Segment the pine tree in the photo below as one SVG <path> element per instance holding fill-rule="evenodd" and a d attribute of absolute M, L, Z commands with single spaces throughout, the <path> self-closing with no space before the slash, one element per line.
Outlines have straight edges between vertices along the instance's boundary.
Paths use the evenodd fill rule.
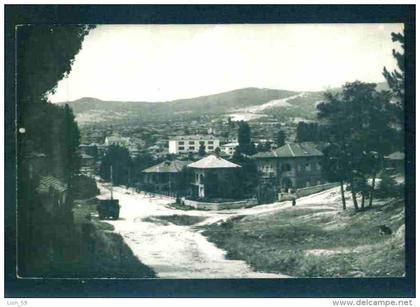
<path fill-rule="evenodd" d="M 242 120 L 239 124 L 238 133 L 238 137 L 239 149 L 240 153 L 247 154 L 251 154 L 253 150 L 251 147 L 251 130 L 248 123 Z M 255 149 L 254 147 L 254 151 L 255 153 Z"/>
<path fill-rule="evenodd" d="M 199 150 L 198 153 L 200 157 L 206 156 L 205 155 L 206 153 L 205 146 L 204 144 L 200 144 Z"/>
<path fill-rule="evenodd" d="M 372 201 L 376 175 L 379 170 L 377 160 L 379 160 L 392 149 L 392 136 L 395 132 L 391 125 L 392 121 L 389 107 L 391 98 L 388 92 L 379 92 L 375 90 L 376 84 L 364 83 L 358 81 L 351 83 L 346 83 L 340 93 L 326 93 L 325 97 L 326 101 L 318 105 L 318 118 L 328 121 L 328 128 L 329 142 L 337 147 L 338 152 L 346 153 L 346 159 L 337 159 L 338 167 L 343 173 L 344 179 L 350 184 L 355 210 L 359 208 L 355 193 L 362 193 L 362 205 L 367 192 L 365 183 L 368 177 L 372 178 L 372 186 L 370 192 L 370 206 Z"/>
<path fill-rule="evenodd" d="M 285 131 L 279 130 L 277 133 L 276 138 L 276 142 L 278 147 L 280 147 L 286 144 L 285 143 L 286 136 L 284 132 Z"/>
<path fill-rule="evenodd" d="M 392 51 L 393 56 L 396 60 L 398 69 L 396 69 L 393 71 L 388 71 L 385 66 L 383 69 L 383 74 L 385 78 L 395 97 L 399 98 L 400 107 L 403 109 L 404 94 L 405 68 L 404 63 L 405 59 L 404 54 L 405 46 L 404 35 L 401 33 L 391 33 L 392 41 L 394 42 L 398 42 L 402 48 L 402 52 L 396 51 L 394 48 Z"/>

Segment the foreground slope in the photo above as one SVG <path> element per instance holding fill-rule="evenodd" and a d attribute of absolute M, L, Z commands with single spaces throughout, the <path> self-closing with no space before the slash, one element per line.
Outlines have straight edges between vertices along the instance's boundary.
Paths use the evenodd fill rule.
<path fill-rule="evenodd" d="M 339 192 L 337 188 L 303 198 L 298 200 L 295 208 L 289 202 L 279 203 L 281 210 L 264 214 L 239 217 L 227 221 L 206 226 L 203 234 L 219 247 L 228 251 L 227 258 L 244 260 L 256 270 L 274 273 L 279 272 L 296 277 L 391 277 L 404 275 L 405 260 L 405 247 L 404 204 L 402 200 L 390 199 L 374 202 L 374 208 L 362 213 L 355 213 L 351 208 L 344 212 L 341 209 Z M 378 227 L 384 224 L 394 232 L 390 235 L 382 235 Z"/>

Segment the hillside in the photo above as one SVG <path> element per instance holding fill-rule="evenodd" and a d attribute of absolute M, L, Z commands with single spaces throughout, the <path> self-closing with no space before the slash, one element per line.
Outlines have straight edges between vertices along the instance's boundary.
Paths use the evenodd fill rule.
<path fill-rule="evenodd" d="M 114 122 L 123 121 L 129 123 L 133 123 L 153 121 L 163 121 L 195 117 L 207 114 L 222 114 L 231 115 L 235 118 L 249 120 L 258 118 L 269 114 L 281 118 L 297 117 L 301 118 L 312 119 L 316 118 L 316 106 L 323 98 L 323 92 L 292 92 L 294 91 L 250 87 L 212 95 L 162 102 L 110 101 L 105 101 L 90 97 L 85 97 L 68 103 L 72 108 L 80 125 L 98 122 Z M 378 83 L 378 89 L 382 90 L 387 88 L 383 83 Z M 335 92 L 340 89 L 330 89 Z"/>
<path fill-rule="evenodd" d="M 357 213 L 350 208 L 345 211 L 341 210 L 339 187 L 298 199 L 295 208 L 288 201 L 278 203 L 278 210 L 257 215 L 239 215 L 226 221 L 203 226 L 203 234 L 220 248 L 226 250 L 228 259 L 244 260 L 256 270 L 269 273 L 281 273 L 296 277 L 402 277 L 405 273 L 404 236 L 405 232 L 404 219 L 404 201 L 400 199 L 375 199 L 373 207 L 365 212 Z M 392 230 L 392 234 L 383 235 L 380 231 L 380 225 L 385 225 Z M 346 192 L 346 200 L 351 203 L 350 193 Z"/>
<path fill-rule="evenodd" d="M 256 88 L 245 88 L 218 94 L 187 99 L 176 100 L 172 101 L 151 103 L 147 102 L 104 101 L 95 98 L 85 97 L 68 103 L 72 108 L 76 116 L 76 120 L 81 124 L 96 122 L 113 121 L 123 120 L 128 122 L 133 121 L 154 121 L 165 120 L 190 116 L 198 116 L 206 114 L 222 114 L 237 109 L 261 105 L 270 101 L 290 97 L 299 93 L 283 90 L 264 89 Z"/>

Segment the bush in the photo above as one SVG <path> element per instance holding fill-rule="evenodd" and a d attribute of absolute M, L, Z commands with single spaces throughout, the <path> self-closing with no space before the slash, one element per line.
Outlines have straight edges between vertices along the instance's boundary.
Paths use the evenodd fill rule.
<path fill-rule="evenodd" d="M 91 198 L 99 194 L 99 190 L 94 179 L 86 176 L 84 175 L 78 175 L 73 178 L 73 195 L 75 199 L 84 199 Z"/>
<path fill-rule="evenodd" d="M 401 196 L 404 190 L 403 185 L 397 183 L 392 177 L 385 173 L 383 173 L 380 178 L 381 180 L 379 184 L 379 188 L 377 192 L 376 193 L 377 196 L 381 198 L 392 197 L 396 197 Z"/>

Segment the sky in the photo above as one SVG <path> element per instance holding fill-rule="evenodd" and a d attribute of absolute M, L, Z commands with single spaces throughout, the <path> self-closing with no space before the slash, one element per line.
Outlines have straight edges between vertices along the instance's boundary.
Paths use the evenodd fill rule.
<path fill-rule="evenodd" d="M 391 41 L 391 32 L 402 32 L 403 24 L 265 24 L 257 25 L 247 24 L 245 25 L 101 25 L 90 32 L 83 42 L 81 51 L 77 54 L 69 76 L 59 82 L 55 94 L 49 96 L 51 102 L 71 101 L 84 97 L 93 97 L 104 100 L 135 101 L 165 101 L 209 95 L 246 87 L 268 88 L 301 91 L 317 91 L 340 86 L 347 82 L 358 80 L 368 82 L 385 82 L 382 73 L 384 65 L 389 69 L 395 68 L 396 63 L 392 56 L 392 49 L 399 46 Z"/>

